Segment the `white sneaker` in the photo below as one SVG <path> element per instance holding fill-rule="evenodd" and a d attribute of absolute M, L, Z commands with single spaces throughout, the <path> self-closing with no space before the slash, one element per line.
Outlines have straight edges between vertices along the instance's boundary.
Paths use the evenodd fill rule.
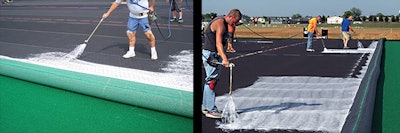
<path fill-rule="evenodd" d="M 209 112 L 205 109 L 201 111 L 203 112 L 202 113 L 205 115 Z"/>
<path fill-rule="evenodd" d="M 170 19 L 170 22 L 173 22 L 179 20 L 177 18 L 174 18 Z"/>
<path fill-rule="evenodd" d="M 208 111 L 205 115 L 206 117 L 220 119 L 218 118 L 222 118 L 221 114 L 223 113 L 220 111 L 214 112 Z"/>
<path fill-rule="evenodd" d="M 316 50 L 312 49 L 306 49 L 307 52 L 314 52 Z"/>
<path fill-rule="evenodd" d="M 123 58 L 130 58 L 135 56 L 135 52 L 133 51 L 128 51 L 124 56 L 123 54 Z"/>
<path fill-rule="evenodd" d="M 151 59 L 153 60 L 157 60 L 158 59 L 157 52 L 154 50 L 155 51 L 151 51 Z"/>

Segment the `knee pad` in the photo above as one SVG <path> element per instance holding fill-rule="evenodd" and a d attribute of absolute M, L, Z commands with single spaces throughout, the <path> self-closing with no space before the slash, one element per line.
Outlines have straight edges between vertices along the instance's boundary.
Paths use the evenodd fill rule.
<path fill-rule="evenodd" d="M 217 82 L 217 80 L 215 79 L 213 79 L 207 82 L 207 83 L 212 91 L 213 90 L 214 90 L 216 86 Z"/>

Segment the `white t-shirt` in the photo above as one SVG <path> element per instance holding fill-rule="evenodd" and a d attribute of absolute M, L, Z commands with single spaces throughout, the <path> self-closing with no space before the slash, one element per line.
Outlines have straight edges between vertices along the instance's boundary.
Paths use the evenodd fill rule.
<path fill-rule="evenodd" d="M 130 12 L 129 16 L 133 18 L 146 18 L 147 16 L 148 9 L 142 8 L 145 7 L 148 8 L 149 6 L 149 4 L 148 0 L 126 0 L 127 6 Z M 120 4 L 123 1 L 121 0 L 115 0 L 115 2 Z M 141 14 L 139 13 L 144 13 L 143 16 L 138 16 L 138 14 Z M 133 4 L 130 2 L 136 3 L 140 5 L 141 5 L 141 6 L 135 5 L 137 4 Z M 142 5 L 143 7 L 141 7 Z"/>

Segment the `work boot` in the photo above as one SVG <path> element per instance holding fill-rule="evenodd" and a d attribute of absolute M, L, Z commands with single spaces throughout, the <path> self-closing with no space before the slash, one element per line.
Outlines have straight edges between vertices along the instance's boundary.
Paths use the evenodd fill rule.
<path fill-rule="evenodd" d="M 123 58 L 130 58 L 135 56 L 135 52 L 133 51 L 128 51 L 124 56 L 123 54 Z"/>

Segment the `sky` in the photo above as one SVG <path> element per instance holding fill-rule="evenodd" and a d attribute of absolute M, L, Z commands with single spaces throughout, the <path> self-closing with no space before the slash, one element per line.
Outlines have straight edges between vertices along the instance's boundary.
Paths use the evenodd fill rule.
<path fill-rule="evenodd" d="M 386 15 L 398 15 L 400 8 L 400 1 L 398 0 L 334 0 L 202 0 L 202 14 L 214 12 L 220 15 L 226 14 L 233 8 L 239 9 L 242 13 L 251 17 L 254 16 L 283 16 L 290 17 L 294 14 L 298 13 L 303 16 L 314 16 L 318 15 L 333 16 L 342 16 L 344 12 L 349 10 L 353 7 L 359 8 L 362 12 L 361 16 L 366 16 L 375 15 L 379 13 Z"/>

